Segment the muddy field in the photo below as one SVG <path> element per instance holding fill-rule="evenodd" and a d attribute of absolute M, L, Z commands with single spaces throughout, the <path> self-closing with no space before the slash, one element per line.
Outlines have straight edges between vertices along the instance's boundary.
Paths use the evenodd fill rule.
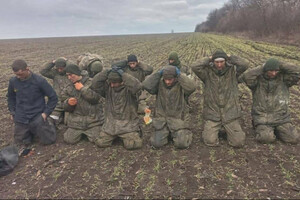
<path fill-rule="evenodd" d="M 242 111 L 243 115 L 241 120 L 242 126 L 247 135 L 245 148 L 237 149 L 228 146 L 226 139 L 222 139 L 219 147 L 205 147 L 201 139 L 202 125 L 202 99 L 201 82 L 195 79 L 198 85 L 197 91 L 190 97 L 193 135 L 193 142 L 190 148 L 185 150 L 177 150 L 170 144 L 158 150 L 153 150 L 149 144 L 149 137 L 153 130 L 151 126 L 143 126 L 144 145 L 142 149 L 133 151 L 128 151 L 123 148 L 121 141 L 116 141 L 113 147 L 101 149 L 85 140 L 75 145 L 68 145 L 63 142 L 62 134 L 65 129 L 60 130 L 57 143 L 49 146 L 34 144 L 35 154 L 26 158 L 20 158 L 19 164 L 11 174 L 0 178 L 0 198 L 115 198 L 119 199 L 148 198 L 292 198 L 300 199 L 300 145 L 289 145 L 278 141 L 274 144 L 264 145 L 257 143 L 254 139 L 250 113 L 251 105 L 251 95 L 249 91 L 244 85 L 240 85 Z M 13 142 L 13 125 L 10 120 L 5 96 L 9 78 L 14 75 L 9 66 L 16 58 L 24 58 L 34 72 L 38 72 L 44 62 L 63 56 L 71 60 L 75 61 L 78 55 L 85 52 L 101 54 L 105 59 L 105 63 L 109 64 L 112 60 L 124 59 L 131 53 L 136 54 L 140 60 L 152 65 L 157 69 L 164 64 L 170 51 L 177 51 L 183 63 L 189 65 L 196 60 L 211 53 L 216 48 L 222 48 L 229 53 L 241 56 L 249 61 L 252 67 L 258 65 L 271 56 L 286 61 L 300 65 L 300 49 L 292 46 L 281 46 L 238 39 L 230 37 L 195 33 L 178 34 L 92 37 L 36 39 L 8 40 L 0 40 L 0 65 L 1 69 L 0 80 L 0 107 L 1 111 L 0 132 L 0 148 Z M 300 95 L 299 87 L 295 86 L 291 89 L 291 103 L 292 119 L 299 132 L 300 116 Z M 155 98 L 150 98 L 150 105 L 152 109 Z"/>

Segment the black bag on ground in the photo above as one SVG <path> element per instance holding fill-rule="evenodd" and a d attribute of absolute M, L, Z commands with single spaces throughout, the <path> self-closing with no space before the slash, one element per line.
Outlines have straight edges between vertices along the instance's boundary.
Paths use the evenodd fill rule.
<path fill-rule="evenodd" d="M 16 165 L 17 165 L 19 157 L 18 154 L 18 148 L 14 146 L 6 146 L 8 147 L 4 147 L 0 152 L 0 176 L 4 176 L 7 175 L 12 172 Z"/>
<path fill-rule="evenodd" d="M 52 121 L 48 118 L 47 119 L 43 125 L 40 129 L 38 134 L 39 134 L 40 141 L 41 143 L 46 145 L 55 143 L 57 137 L 56 128 Z"/>

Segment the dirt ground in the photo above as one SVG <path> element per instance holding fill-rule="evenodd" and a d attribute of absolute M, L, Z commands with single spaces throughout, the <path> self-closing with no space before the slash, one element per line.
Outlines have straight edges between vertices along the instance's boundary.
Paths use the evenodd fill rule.
<path fill-rule="evenodd" d="M 150 147 L 149 140 L 153 127 L 143 125 L 143 136 L 144 144 L 142 149 L 133 151 L 124 150 L 121 141 L 116 141 L 113 146 L 105 149 L 99 148 L 84 139 L 76 145 L 68 145 L 64 143 L 62 135 L 66 128 L 59 129 L 57 144 L 46 146 L 34 143 L 35 152 L 32 156 L 25 158 L 20 158 L 19 163 L 12 173 L 4 177 L 0 177 L 0 198 L 4 199 L 21 198 L 57 198 L 62 199 L 69 198 L 105 198 L 128 199 L 155 198 L 222 198 L 287 198 L 300 199 L 300 145 L 290 145 L 277 141 L 273 144 L 265 145 L 256 142 L 251 124 L 251 95 L 249 91 L 244 85 L 240 86 L 242 114 L 241 122 L 243 130 L 247 133 L 246 144 L 242 149 L 231 148 L 228 144 L 225 137 L 221 137 L 220 147 L 208 147 L 203 144 L 201 133 L 203 128 L 202 109 L 202 90 L 201 82 L 195 78 L 197 85 L 197 90 L 190 98 L 192 122 L 193 142 L 190 148 L 185 150 L 177 150 L 171 143 L 160 149 L 155 150 Z M 295 57 L 286 57 L 282 54 L 275 54 L 277 58 L 299 64 L 300 49 L 293 47 L 287 47 L 268 44 L 258 44 L 238 39 L 197 33 L 183 33 L 181 34 L 170 34 L 64 38 L 0 40 L 0 65 L 1 69 L 0 80 L 0 107 L 2 115 L 0 117 L 0 148 L 13 142 L 13 124 L 9 117 L 6 100 L 6 92 L 9 78 L 13 76 L 10 66 L 15 59 L 22 58 L 26 60 L 33 72 L 38 72 L 44 62 L 63 56 L 74 62 L 80 53 L 88 52 L 100 54 L 104 57 L 107 65 L 113 60 L 124 59 L 131 53 L 136 54 L 140 60 L 152 65 L 157 69 L 164 64 L 170 51 L 177 51 L 183 63 L 189 65 L 197 59 L 210 54 L 214 48 L 220 47 L 232 54 L 238 55 L 248 60 L 252 68 L 281 49 L 294 53 Z M 300 94 L 298 86 L 291 88 L 291 110 L 292 120 L 299 131 L 300 115 Z M 152 109 L 156 98 L 152 97 L 149 103 Z M 267 46 L 265 51 L 261 45 Z"/>

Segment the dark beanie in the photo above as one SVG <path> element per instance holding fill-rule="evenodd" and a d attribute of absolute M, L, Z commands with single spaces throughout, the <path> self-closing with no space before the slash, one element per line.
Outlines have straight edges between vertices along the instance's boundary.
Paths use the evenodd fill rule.
<path fill-rule="evenodd" d="M 228 60 L 228 57 L 226 53 L 221 49 L 217 49 L 212 55 L 212 59 L 213 61 L 218 58 L 225 58 L 223 59 Z"/>
<path fill-rule="evenodd" d="M 278 60 L 274 58 L 269 58 L 271 59 L 268 59 L 264 65 L 263 71 L 265 72 L 268 71 L 279 71 L 280 69 L 280 64 Z"/>
<path fill-rule="evenodd" d="M 81 75 L 81 71 L 79 67 L 77 65 L 70 63 L 72 64 L 68 64 L 65 69 L 66 73 L 74 74 L 80 76 Z"/>
<path fill-rule="evenodd" d="M 122 82 L 122 78 L 119 74 L 118 72 L 112 71 L 111 71 L 108 76 L 108 81 L 111 82 L 115 83 L 118 82 Z"/>
<path fill-rule="evenodd" d="M 163 70 L 163 77 L 164 79 L 175 78 L 176 76 L 176 67 L 171 65 L 168 65 L 164 67 Z"/>
<path fill-rule="evenodd" d="M 128 60 L 127 58 L 128 62 L 137 62 L 138 61 L 136 55 L 130 54 L 132 55 L 128 55 Z"/>
<path fill-rule="evenodd" d="M 20 59 L 16 59 L 18 60 L 15 60 L 11 66 L 14 72 L 16 72 L 20 70 L 25 70 L 27 66 L 27 64 L 24 60 Z"/>
<path fill-rule="evenodd" d="M 58 58 L 55 62 L 55 66 L 58 67 L 66 67 L 66 60 L 63 58 Z"/>

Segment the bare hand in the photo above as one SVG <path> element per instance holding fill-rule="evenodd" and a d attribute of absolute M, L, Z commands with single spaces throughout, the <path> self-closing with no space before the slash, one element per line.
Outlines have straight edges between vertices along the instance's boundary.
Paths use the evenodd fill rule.
<path fill-rule="evenodd" d="M 45 122 L 47 118 L 47 115 L 44 113 L 42 113 L 42 117 L 44 120 Z"/>
<path fill-rule="evenodd" d="M 80 90 L 84 87 L 82 83 L 80 82 L 76 82 L 74 85 L 76 90 Z"/>
<path fill-rule="evenodd" d="M 72 97 L 68 99 L 68 104 L 72 106 L 75 106 L 77 103 L 77 99 L 73 97 Z"/>

